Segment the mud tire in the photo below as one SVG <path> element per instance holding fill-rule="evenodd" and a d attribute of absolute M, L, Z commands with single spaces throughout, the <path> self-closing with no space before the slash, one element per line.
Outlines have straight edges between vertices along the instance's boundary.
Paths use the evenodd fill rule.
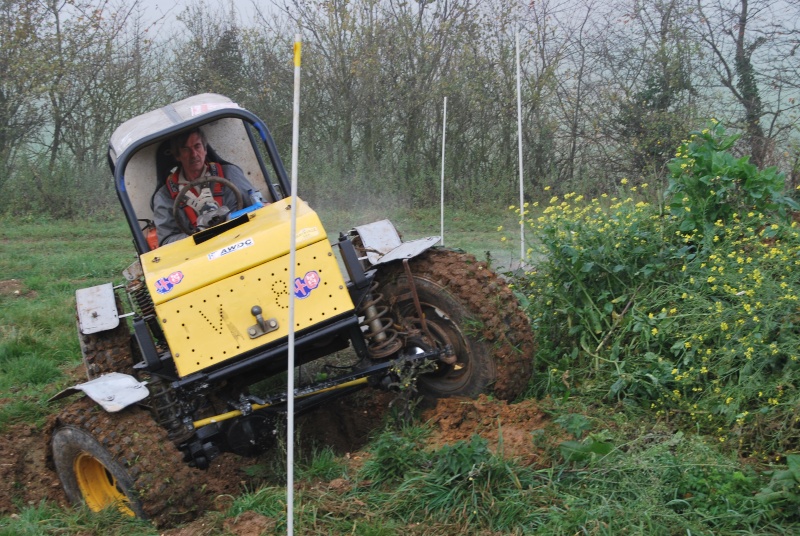
<path fill-rule="evenodd" d="M 83 398 L 66 407 L 55 420 L 51 430 L 49 460 L 57 473 L 68 498 L 73 503 L 87 502 L 77 482 L 75 461 L 78 456 L 89 456 L 101 464 L 114 478 L 117 489 L 127 497 L 127 507 L 138 517 L 152 520 L 157 526 L 169 526 L 193 519 L 206 506 L 207 500 L 197 492 L 202 486 L 203 473 L 190 468 L 183 463 L 181 454 L 168 439 L 165 431 L 156 425 L 147 411 L 134 406 L 114 414 L 107 413 L 88 398 Z"/>
<path fill-rule="evenodd" d="M 81 334 L 80 327 L 76 322 L 82 356 L 88 379 L 93 379 L 110 372 L 118 372 L 128 374 L 134 374 L 134 362 L 132 348 L 132 338 L 126 320 L 121 318 L 119 324 L 115 329 L 89 334 Z M 117 310 L 121 311 L 119 300 L 117 300 Z"/>
<path fill-rule="evenodd" d="M 529 321 L 508 286 L 485 263 L 477 261 L 473 255 L 437 247 L 409 260 L 415 284 L 427 321 L 434 323 L 432 334 L 445 334 L 456 348 L 457 364 L 452 366 L 440 364 L 437 371 L 419 378 L 418 384 L 420 392 L 435 398 L 459 396 L 474 397 L 490 391 L 502 400 L 512 400 L 524 391 L 530 380 L 535 352 L 535 344 Z M 395 313 L 413 313 L 414 307 L 412 300 L 398 301 L 398 297 L 408 293 L 409 286 L 402 262 L 381 267 L 377 276 L 381 292 Z"/>

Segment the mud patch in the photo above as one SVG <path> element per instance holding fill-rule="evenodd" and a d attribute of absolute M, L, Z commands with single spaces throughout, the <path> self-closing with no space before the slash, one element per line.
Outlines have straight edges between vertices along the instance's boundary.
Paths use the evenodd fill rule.
<path fill-rule="evenodd" d="M 47 433 L 30 425 L 21 424 L 6 427 L 0 438 L 0 515 L 19 513 L 21 509 L 47 500 L 65 508 L 69 504 L 56 474 L 47 464 Z M 362 391 L 350 397 L 337 400 L 297 420 L 297 430 L 300 443 L 309 454 L 316 447 L 330 446 L 336 454 L 343 455 L 361 449 L 380 428 L 394 394 L 376 391 Z M 229 507 L 233 497 L 237 496 L 246 488 L 251 489 L 257 482 L 240 469 L 254 463 L 254 459 L 246 459 L 230 454 L 224 454 L 213 461 L 207 471 L 192 470 L 182 474 L 191 480 L 191 484 L 186 483 L 181 487 L 205 489 L 209 500 L 206 508 L 223 512 Z M 79 366 L 64 372 L 71 378 L 82 381 L 83 366 Z M 0 404 L 9 403 L 11 399 L 0 399 Z M 238 530 L 230 529 L 235 534 L 247 534 Z M 274 451 L 263 456 L 276 456 Z"/>
<path fill-rule="evenodd" d="M 372 390 L 365 390 L 345 398 L 338 399 L 298 419 L 296 424 L 299 441 L 305 451 L 310 451 L 316 447 L 329 447 L 337 454 L 341 455 L 359 450 L 364 447 L 374 434 L 379 432 L 391 404 L 396 396 L 394 393 Z"/>
<path fill-rule="evenodd" d="M 15 425 L 6 428 L 0 438 L 0 515 L 6 515 L 17 512 L 23 507 L 34 506 L 43 501 L 51 501 L 63 507 L 68 504 L 56 474 L 45 467 L 45 443 L 42 432 L 29 425 Z"/>
<path fill-rule="evenodd" d="M 25 288 L 22 281 L 17 279 L 6 280 L 0 281 L 0 296 L 4 296 L 20 298 L 37 298 L 37 292 Z"/>
<path fill-rule="evenodd" d="M 535 440 L 535 432 L 544 429 L 550 422 L 549 418 L 532 399 L 516 404 L 510 404 L 481 395 L 477 400 L 451 398 L 439 400 L 435 408 L 423 412 L 423 418 L 434 425 L 434 434 L 431 440 L 431 446 L 436 447 L 462 440 L 466 441 L 476 434 L 487 440 L 491 449 L 506 458 L 514 459 L 524 465 L 536 465 L 542 462 L 542 450 Z"/>
<path fill-rule="evenodd" d="M 229 532 L 238 536 L 260 536 L 264 534 L 272 534 L 276 532 L 276 522 L 272 519 L 252 511 L 247 511 L 236 517 L 226 520 L 223 527 Z"/>

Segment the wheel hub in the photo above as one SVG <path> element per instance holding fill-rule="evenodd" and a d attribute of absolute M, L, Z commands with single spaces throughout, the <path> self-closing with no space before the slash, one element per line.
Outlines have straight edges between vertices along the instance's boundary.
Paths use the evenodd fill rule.
<path fill-rule="evenodd" d="M 98 512 L 112 505 L 116 505 L 120 512 L 131 517 L 135 517 L 134 512 L 130 509 L 128 499 L 122 491 L 114 477 L 99 460 L 88 454 L 83 453 L 75 459 L 74 467 L 78 485 L 88 507 L 93 511 Z"/>

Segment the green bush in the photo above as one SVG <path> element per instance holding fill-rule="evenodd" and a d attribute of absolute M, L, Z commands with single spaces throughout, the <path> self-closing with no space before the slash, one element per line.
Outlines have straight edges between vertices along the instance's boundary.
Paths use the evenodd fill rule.
<path fill-rule="evenodd" d="M 779 183 L 774 172 L 753 171 L 746 159 L 734 160 L 725 150 L 732 141 L 718 142 L 722 128 L 697 134 L 687 145 L 694 172 L 681 175 L 682 188 L 672 187 L 668 195 L 681 195 L 677 205 L 688 216 L 663 214 L 657 206 L 640 199 L 644 186 L 631 188 L 618 196 L 586 200 L 575 194 L 552 198 L 540 217 L 528 220 L 536 235 L 532 253 L 543 260 L 514 286 L 526 299 L 541 344 L 536 361 L 541 369 L 534 392 L 540 396 L 577 394 L 635 404 L 672 423 L 711 435 L 722 445 L 738 449 L 744 455 L 770 459 L 797 448 L 800 426 L 794 410 L 800 403 L 800 298 L 800 227 L 782 216 L 782 211 L 794 204 L 777 192 Z M 707 168 L 717 173 L 722 167 L 729 170 L 723 181 L 728 192 L 723 196 L 706 189 Z"/>
<path fill-rule="evenodd" d="M 690 133 L 690 138 L 680 145 L 675 156 L 667 165 L 670 172 L 669 185 L 666 194 L 669 201 L 670 212 L 677 218 L 680 232 L 700 231 L 705 236 L 714 236 L 712 226 L 717 222 L 729 222 L 736 213 L 759 212 L 777 212 L 785 217 L 787 209 L 796 210 L 800 208 L 794 200 L 784 194 L 785 177 L 775 166 L 760 170 L 749 161 L 749 155 L 737 159 L 728 151 L 740 137 L 739 135 L 726 136 L 723 126 L 712 119 L 706 129 Z"/>

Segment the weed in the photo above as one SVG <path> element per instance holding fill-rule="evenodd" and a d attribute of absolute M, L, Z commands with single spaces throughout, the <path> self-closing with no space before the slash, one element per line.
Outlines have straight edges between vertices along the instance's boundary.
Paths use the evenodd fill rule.
<path fill-rule="evenodd" d="M 736 213 L 759 212 L 780 214 L 785 222 L 788 209 L 799 210 L 800 206 L 784 193 L 785 176 L 774 167 L 760 170 L 749 161 L 749 155 L 737 159 L 728 151 L 738 139 L 739 135 L 726 136 L 723 125 L 712 119 L 706 129 L 693 132 L 678 148 L 675 157 L 666 165 L 670 171 L 670 183 L 666 193 L 671 214 L 677 219 L 679 231 L 686 233 L 697 231 L 707 240 L 715 235 L 714 226 L 716 222 L 729 222 Z"/>
<path fill-rule="evenodd" d="M 310 456 L 309 460 L 303 464 L 298 473 L 299 477 L 305 479 L 320 479 L 329 481 L 342 476 L 346 473 L 345 467 L 338 461 L 334 452 L 330 447 L 326 447 L 319 449 L 314 449 Z"/>
<path fill-rule="evenodd" d="M 423 450 L 424 440 L 430 431 L 424 428 L 416 427 L 405 427 L 399 433 L 389 429 L 384 430 L 372 443 L 370 447 L 371 456 L 364 464 L 359 474 L 362 479 L 370 481 L 376 485 L 400 481 L 410 472 L 418 470 L 429 462 L 427 453 Z"/>

